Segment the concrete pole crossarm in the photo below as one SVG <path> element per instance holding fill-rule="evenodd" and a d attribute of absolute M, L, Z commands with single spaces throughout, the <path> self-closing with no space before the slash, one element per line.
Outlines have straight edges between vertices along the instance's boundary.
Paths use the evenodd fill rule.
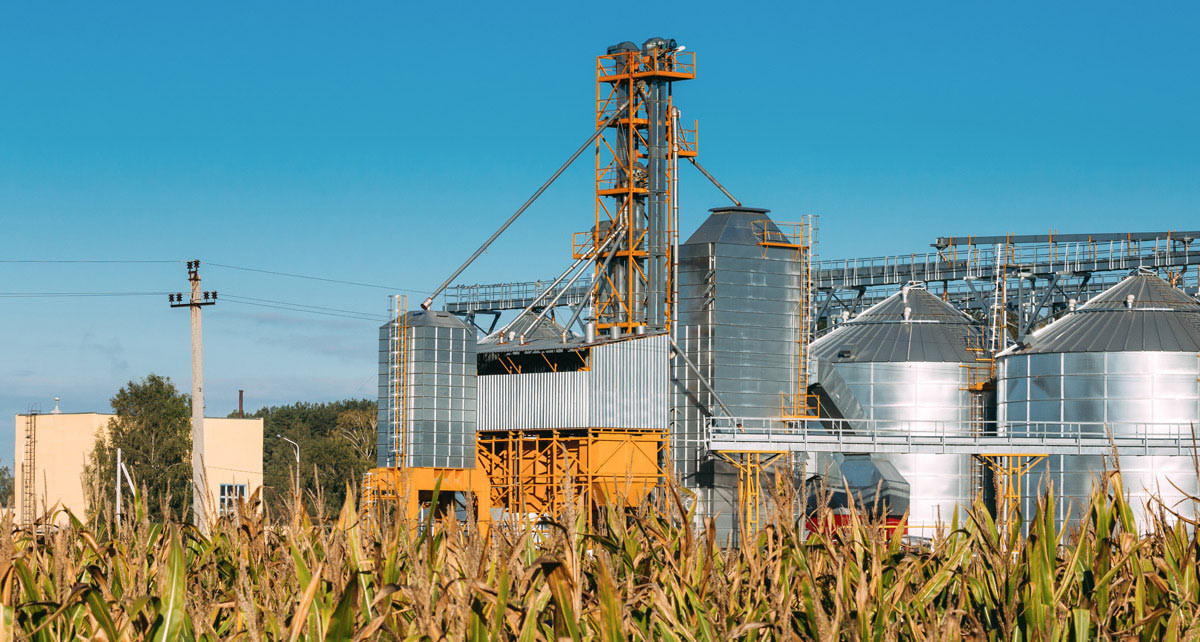
<path fill-rule="evenodd" d="M 595 131 L 514 214 L 499 227 L 475 252 L 421 303 L 421 308 L 427 310 L 431 308 L 435 298 L 440 294 L 496 240 L 536 199 L 558 179 L 561 175 L 603 132 L 608 127 L 624 113 L 629 104 L 627 100 L 606 120 Z"/>

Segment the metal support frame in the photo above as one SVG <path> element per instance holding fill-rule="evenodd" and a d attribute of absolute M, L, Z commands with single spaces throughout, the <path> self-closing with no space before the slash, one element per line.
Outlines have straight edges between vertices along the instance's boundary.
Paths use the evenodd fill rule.
<path fill-rule="evenodd" d="M 996 517 L 1006 525 L 1019 518 L 1023 478 L 1036 465 L 1049 455 L 1043 454 L 1018 454 L 991 453 L 974 455 L 976 459 L 984 463 L 997 477 Z"/>
<path fill-rule="evenodd" d="M 1042 292 L 1041 296 L 1036 296 L 1036 301 L 1031 310 L 1022 327 L 1021 336 L 1022 339 L 1032 331 L 1038 319 L 1041 312 L 1045 307 L 1047 302 L 1053 294 L 1059 283 L 1060 278 L 1060 274 L 1054 274 L 1050 278 L 1048 283 L 1042 287 Z M 1037 288 L 1033 287 L 1031 293 L 1031 298 L 1035 295 Z M 1036 286 L 1036 281 L 1031 279 L 1032 284 Z"/>
<path fill-rule="evenodd" d="M 546 517 L 561 518 L 569 511 L 584 515 L 588 525 L 592 524 L 592 510 L 603 505 L 621 502 L 637 506 L 666 480 L 664 464 L 667 460 L 667 432 L 663 430 L 608 428 L 482 431 L 477 434 L 477 466 L 487 478 L 491 494 L 490 503 L 505 521 L 538 521 Z"/>
<path fill-rule="evenodd" d="M 671 40 L 651 39 L 642 48 L 618 46 L 596 59 L 596 121 L 603 131 L 596 141 L 595 224 L 591 231 L 580 234 L 591 237 L 589 246 L 596 247 L 607 230 L 622 226 L 624 235 L 617 246 L 616 261 L 606 269 L 598 256 L 594 259 L 593 284 L 593 315 L 598 329 L 629 333 L 642 326 L 652 331 L 669 331 L 674 312 L 676 222 L 674 212 L 675 162 L 668 162 L 668 150 L 673 157 L 692 157 L 696 155 L 695 143 L 681 138 L 671 94 L 671 83 L 695 77 L 695 54 L 682 52 Z M 613 105 L 628 104 L 627 112 L 613 119 Z"/>
<path fill-rule="evenodd" d="M 1200 286 L 1200 272 L 1186 267 L 1200 264 L 1200 232 L 1152 232 L 1140 234 L 967 237 L 951 239 L 943 249 L 933 253 L 817 261 L 812 266 L 814 289 L 819 295 L 812 323 L 826 329 L 834 326 L 830 318 L 844 310 L 853 314 L 892 295 L 897 287 L 909 282 L 946 283 L 947 301 L 959 309 L 989 322 L 1003 319 L 1005 327 L 1009 326 L 1007 314 L 1015 310 L 1011 286 L 1018 268 L 1039 279 L 1059 281 L 1048 294 L 1042 312 L 1048 307 L 1054 314 L 1065 309 L 1072 298 L 1081 303 L 1115 283 L 1127 272 L 1140 266 L 1169 271 L 1179 285 L 1194 293 Z M 521 309 L 535 295 L 526 293 L 521 301 L 512 292 L 539 290 L 545 285 L 532 282 L 519 284 L 465 285 L 448 291 L 446 308 L 452 311 Z M 586 298 L 583 293 L 569 293 L 565 298 L 569 303 Z M 992 307 L 998 286 L 1003 310 Z M 1043 314 L 1033 325 L 1049 318 Z"/>
<path fill-rule="evenodd" d="M 739 535 L 743 541 L 757 533 L 761 524 L 764 495 L 762 489 L 762 476 L 764 471 L 787 453 L 780 452 L 748 452 L 724 451 L 717 453 L 718 457 L 734 466 L 737 472 L 737 484 L 739 519 Z"/>

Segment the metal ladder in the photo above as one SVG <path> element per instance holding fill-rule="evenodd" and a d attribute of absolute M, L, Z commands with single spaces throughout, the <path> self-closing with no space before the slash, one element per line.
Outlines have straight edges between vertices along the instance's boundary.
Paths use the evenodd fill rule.
<path fill-rule="evenodd" d="M 36 519 L 36 451 L 37 421 L 38 411 L 31 409 L 26 419 L 24 458 L 22 464 L 22 494 L 21 515 L 23 523 L 33 523 Z"/>

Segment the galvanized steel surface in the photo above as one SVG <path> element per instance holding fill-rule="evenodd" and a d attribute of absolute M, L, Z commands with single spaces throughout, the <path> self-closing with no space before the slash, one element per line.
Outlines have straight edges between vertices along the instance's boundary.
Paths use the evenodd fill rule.
<path fill-rule="evenodd" d="M 1028 422 L 1051 421 L 1098 422 L 1119 436 L 1127 425 L 1139 423 L 1200 423 L 1200 304 L 1150 272 L 1138 271 L 1076 310 L 1032 334 L 1025 346 L 1014 346 L 999 356 L 997 408 L 1001 429 L 1020 434 Z M 1027 484 L 1023 507 L 1027 515 L 1035 508 L 1037 495 L 1051 484 L 1064 500 L 1056 506 L 1056 518 L 1072 525 L 1079 520 L 1096 477 L 1116 464 L 1105 457 L 1054 455 L 1034 468 L 1032 482 Z M 1133 501 L 1139 523 L 1146 524 L 1146 503 L 1155 493 L 1170 507 L 1189 493 L 1195 495 L 1200 489 L 1193 460 L 1189 457 L 1131 456 L 1127 451 L 1120 459 L 1124 487 Z"/>
<path fill-rule="evenodd" d="M 973 338 L 975 345 L 980 345 L 978 328 L 970 318 L 920 287 L 908 287 L 870 308 L 855 318 L 842 324 L 812 344 L 810 352 L 814 358 L 836 362 L 973 362 L 977 356 L 968 349 Z"/>
<path fill-rule="evenodd" d="M 1012 354 L 1001 357 L 998 366 L 998 417 L 1001 429 L 1018 435 L 1027 432 L 1031 421 L 1095 422 L 1093 429 L 1100 437 L 1107 431 L 1122 437 L 1140 423 L 1157 424 L 1166 432 L 1172 425 L 1200 425 L 1200 357 L 1194 353 L 1150 352 Z M 1039 494 L 1051 483 L 1062 500 L 1056 507 L 1056 518 L 1062 523 L 1077 524 L 1097 475 L 1114 467 L 1110 457 L 1055 455 L 1035 467 L 1025 487 L 1024 514 L 1032 514 Z M 1119 460 L 1125 489 L 1130 494 L 1139 523 L 1146 524 L 1146 500 L 1157 493 L 1169 508 L 1183 499 L 1183 493 L 1198 494 L 1200 487 L 1191 457 L 1133 456 L 1126 450 Z"/>
<path fill-rule="evenodd" d="M 761 246 L 752 224 L 769 220 L 768 211 L 754 208 L 717 208 L 680 248 L 677 342 L 733 414 L 757 416 L 780 414 L 782 394 L 794 392 L 798 365 L 797 345 L 803 269 L 794 249 Z M 674 375 L 676 381 L 671 451 L 676 477 L 686 486 L 697 490 L 700 515 L 716 517 L 719 536 L 725 537 L 734 527 L 736 478 L 728 464 L 704 458 L 704 423 L 710 415 L 721 412 L 713 394 L 681 360 L 676 360 Z M 780 235 L 778 227 L 769 222 L 762 224 L 770 235 Z"/>
<path fill-rule="evenodd" d="M 582 371 L 478 376 L 479 396 L 479 431 L 497 430 L 592 427 L 666 429 L 669 421 L 668 375 L 669 363 L 669 338 L 665 335 L 650 335 L 590 347 L 590 369 Z"/>
<path fill-rule="evenodd" d="M 926 431 L 936 426 L 952 435 L 969 435 L 970 403 L 965 365 L 976 362 L 976 354 L 968 349 L 972 339 L 978 345 L 979 329 L 970 318 L 926 291 L 923 287 L 906 287 L 814 342 L 809 352 L 820 368 L 830 366 L 838 373 L 867 417 L 897 430 Z M 971 455 L 913 454 L 888 454 L 887 458 L 910 483 L 910 525 L 925 526 L 948 523 L 957 507 L 960 513 L 971 503 L 974 492 Z"/>
<path fill-rule="evenodd" d="M 1031 334 L 1027 340 L 1027 345 L 1010 347 L 1008 354 L 1103 352 L 1200 352 L 1200 303 L 1155 275 L 1147 273 L 1135 273 L 1071 313 Z"/>
<path fill-rule="evenodd" d="M 473 468 L 475 460 L 476 398 L 476 340 L 474 331 L 451 314 L 439 311 L 416 311 L 405 314 L 406 337 L 398 342 L 395 322 L 386 323 L 380 330 L 380 383 L 377 463 L 381 466 L 398 466 L 394 453 L 403 450 L 405 467 Z M 404 397 L 403 404 L 395 398 L 398 389 Z M 395 443 L 397 433 L 403 440 L 402 444 Z"/>
<path fill-rule="evenodd" d="M 961 362 L 920 362 L 838 363 L 834 366 L 870 419 L 888 423 L 892 428 L 919 432 L 938 426 L 950 434 L 969 435 L 969 393 L 965 389 L 967 377 Z M 915 526 L 930 526 L 949 523 L 957 507 L 961 514 L 973 499 L 973 487 L 971 457 L 967 455 L 923 454 L 896 454 L 886 456 L 910 484 L 910 510 L 909 523 Z"/>

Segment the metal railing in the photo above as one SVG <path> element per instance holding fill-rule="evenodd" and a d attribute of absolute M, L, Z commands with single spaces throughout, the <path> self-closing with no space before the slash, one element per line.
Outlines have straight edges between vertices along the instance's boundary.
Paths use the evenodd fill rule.
<path fill-rule="evenodd" d="M 445 310 L 452 312 L 471 312 L 487 310 L 500 310 L 523 309 L 547 289 L 553 281 L 530 281 L 509 283 L 462 285 L 450 287 L 445 292 Z M 562 291 L 563 295 L 559 303 L 565 305 L 574 305 L 584 300 L 591 287 L 591 278 L 585 275 L 568 288 L 562 284 L 554 288 L 545 299 L 552 300 Z"/>
<path fill-rule="evenodd" d="M 687 51 L 675 51 L 665 52 L 657 57 L 643 55 L 640 51 L 609 54 L 597 57 L 597 79 L 603 81 L 611 81 L 630 74 L 652 74 L 656 72 L 689 77 L 694 76 L 696 71 L 695 60 L 695 52 Z"/>
<path fill-rule="evenodd" d="M 815 285 L 819 288 L 832 288 L 900 284 L 910 281 L 933 281 L 972 278 L 985 279 L 993 277 L 997 266 L 1002 265 L 1013 271 L 1043 274 L 1133 269 L 1139 267 L 1175 267 L 1200 263 L 1200 249 L 1189 236 L 1186 242 L 1165 232 L 1149 239 L 1144 235 L 1126 240 L 1051 242 L 1039 243 L 953 246 L 944 250 L 912 254 L 819 261 L 814 268 Z"/>
<path fill-rule="evenodd" d="M 708 450 L 714 452 L 832 452 L 866 454 L 874 453 L 981 454 L 1104 455 L 1118 448 L 1122 454 L 1191 456 L 1196 451 L 1200 430 L 1194 423 L 1011 422 L 1000 424 L 994 421 L 982 422 L 982 435 L 971 435 L 972 429 L 980 430 L 966 421 L 911 421 L 832 419 L 802 419 L 738 417 L 711 417 L 707 422 L 705 439 Z"/>

